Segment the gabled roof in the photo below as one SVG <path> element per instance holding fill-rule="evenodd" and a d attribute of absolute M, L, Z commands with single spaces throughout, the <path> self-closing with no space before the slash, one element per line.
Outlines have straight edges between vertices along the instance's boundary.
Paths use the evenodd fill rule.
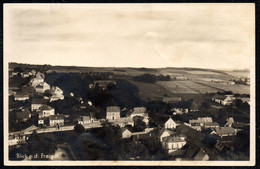
<path fill-rule="evenodd" d="M 123 133 L 126 131 L 130 132 L 131 134 L 131 131 L 126 128 L 122 128 L 121 127 L 120 132 Z"/>
<path fill-rule="evenodd" d="M 169 118 L 165 123 L 165 124 L 168 123 L 175 123 L 176 124 L 172 118 Z"/>
<path fill-rule="evenodd" d="M 120 107 L 118 106 L 108 106 L 106 111 L 109 112 L 120 112 Z"/>
<path fill-rule="evenodd" d="M 217 94 L 212 97 L 213 98 L 223 100 L 225 100 L 228 96 L 232 96 L 230 95 L 221 95 Z"/>
<path fill-rule="evenodd" d="M 200 150 L 196 155 L 194 158 L 194 160 L 199 161 L 203 160 L 206 156 L 208 156 L 206 152 L 200 149 Z"/>
<path fill-rule="evenodd" d="M 174 131 L 163 128 L 159 130 L 158 135 L 160 136 L 165 132 L 166 132 L 170 135 L 172 135 L 176 133 Z"/>
<path fill-rule="evenodd" d="M 163 102 L 177 102 L 181 101 L 181 97 L 171 96 L 173 97 L 163 97 Z"/>
<path fill-rule="evenodd" d="M 87 121 L 91 120 L 91 117 L 89 116 L 81 116 L 77 119 L 79 119 L 79 121 Z"/>
<path fill-rule="evenodd" d="M 146 108 L 144 107 L 134 107 L 134 112 L 132 113 L 145 113 L 146 112 Z"/>
<path fill-rule="evenodd" d="M 216 130 L 217 134 L 221 136 L 221 135 L 230 134 L 236 134 L 236 130 L 234 128 L 230 127 L 220 127 L 216 128 Z"/>

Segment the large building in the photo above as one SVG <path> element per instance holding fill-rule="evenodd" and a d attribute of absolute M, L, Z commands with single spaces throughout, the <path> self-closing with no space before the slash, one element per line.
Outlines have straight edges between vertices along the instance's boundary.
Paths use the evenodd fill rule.
<path fill-rule="evenodd" d="M 186 143 L 185 139 L 183 137 L 173 136 L 169 136 L 171 137 L 167 137 L 163 139 L 162 144 L 163 149 L 168 153 L 168 154 L 173 152 L 182 148 Z"/>
<path fill-rule="evenodd" d="M 106 110 L 106 119 L 111 120 L 119 119 L 120 117 L 120 107 L 116 106 L 108 106 Z"/>
<path fill-rule="evenodd" d="M 224 105 L 228 105 L 232 104 L 232 103 L 235 98 L 234 99 L 233 95 L 216 95 L 212 97 L 212 100 L 217 103 Z"/>
<path fill-rule="evenodd" d="M 52 126 L 63 126 L 64 124 L 64 115 L 52 115 L 50 116 L 49 117 L 49 125 Z"/>

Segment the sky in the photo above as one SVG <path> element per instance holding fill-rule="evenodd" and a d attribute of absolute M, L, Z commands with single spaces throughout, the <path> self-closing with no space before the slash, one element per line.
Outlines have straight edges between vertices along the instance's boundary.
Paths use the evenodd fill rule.
<path fill-rule="evenodd" d="M 189 67 L 223 69 L 241 69 L 253 67 L 255 55 L 255 16 L 254 3 L 212 4 L 188 4 L 182 3 L 180 4 L 4 4 L 4 60 L 10 62 L 38 64 L 101 67 L 148 67 L 152 68 L 161 67 Z"/>

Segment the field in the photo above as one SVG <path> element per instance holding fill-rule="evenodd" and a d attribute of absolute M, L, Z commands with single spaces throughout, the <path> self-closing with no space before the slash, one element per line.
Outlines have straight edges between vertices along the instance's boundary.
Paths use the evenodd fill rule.
<path fill-rule="evenodd" d="M 214 93 L 218 91 L 220 91 L 219 90 L 213 87 L 207 86 L 200 84 L 197 83 L 190 80 L 186 80 L 182 81 L 165 81 L 157 82 L 159 85 L 167 89 L 168 90 L 173 93 L 184 93 L 197 94 Z"/>
<path fill-rule="evenodd" d="M 232 91 L 233 93 L 244 94 L 250 94 L 250 86 L 242 85 L 237 85 L 239 84 L 232 85 L 221 83 L 213 83 L 205 81 L 199 81 L 198 83 L 208 86 L 210 86 L 214 88 L 218 88 L 219 90 Z"/>
<path fill-rule="evenodd" d="M 142 100 L 146 101 L 161 100 L 164 95 L 167 94 L 169 96 L 173 96 L 173 94 L 164 88 L 158 85 L 159 84 L 148 83 L 140 82 L 132 80 L 127 80 L 131 83 L 138 87 L 139 91 L 139 95 Z"/>

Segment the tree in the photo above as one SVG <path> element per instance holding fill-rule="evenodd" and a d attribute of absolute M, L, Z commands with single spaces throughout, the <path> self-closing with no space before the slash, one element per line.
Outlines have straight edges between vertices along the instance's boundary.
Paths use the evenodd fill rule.
<path fill-rule="evenodd" d="M 19 67 L 15 67 L 13 70 L 13 72 L 19 72 L 20 73 L 24 71 Z"/>
<path fill-rule="evenodd" d="M 205 101 L 201 103 L 201 108 L 208 109 L 212 108 L 211 107 L 211 106 L 207 101 L 206 103 Z"/>
<path fill-rule="evenodd" d="M 77 124 L 76 126 L 75 124 L 74 131 L 78 133 L 82 133 L 85 132 L 85 129 L 83 125 L 79 124 Z"/>
<path fill-rule="evenodd" d="M 135 132 L 137 132 L 144 131 L 146 127 L 145 121 L 144 123 L 142 119 L 143 118 L 138 118 L 134 119 L 134 128 L 133 128 Z"/>

